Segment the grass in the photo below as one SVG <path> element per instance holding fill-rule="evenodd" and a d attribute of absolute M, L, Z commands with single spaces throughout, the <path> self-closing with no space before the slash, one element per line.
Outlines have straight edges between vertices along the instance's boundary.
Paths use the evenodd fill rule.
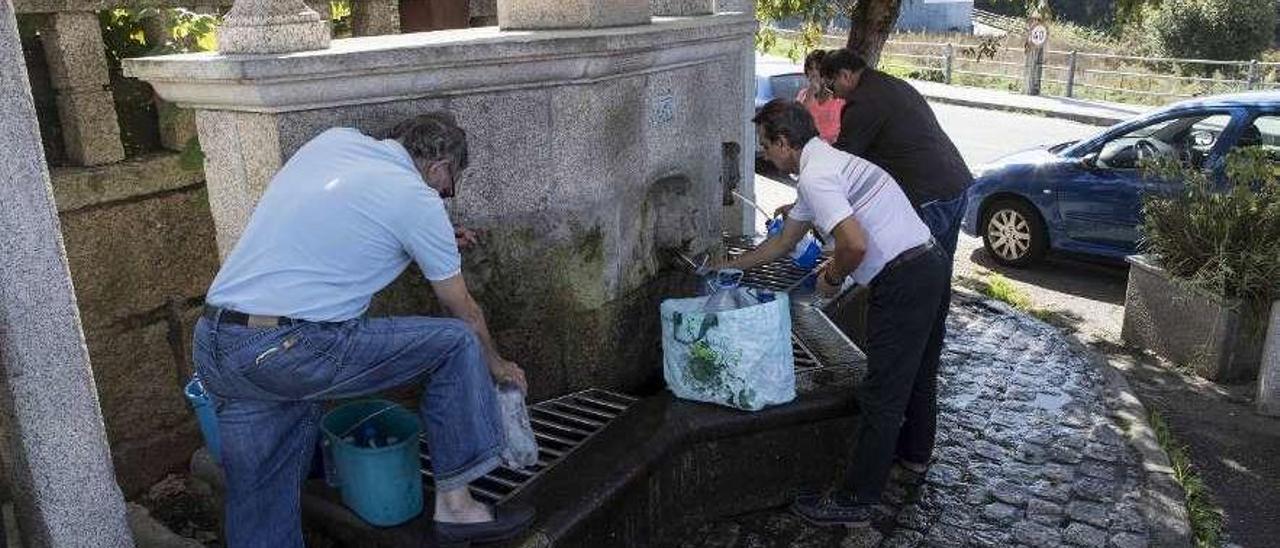
<path fill-rule="evenodd" d="M 1186 496 L 1186 506 L 1196 548 L 1216 548 L 1222 545 L 1221 537 L 1223 522 L 1222 510 L 1212 500 L 1211 494 L 1191 462 L 1185 446 L 1176 441 L 1159 411 L 1151 410 L 1149 421 L 1162 448 L 1169 458 L 1175 479 L 1184 489 Z"/>
<path fill-rule="evenodd" d="M 979 278 L 968 276 L 957 277 L 956 284 L 975 291 L 988 298 L 1003 302 L 1020 311 L 1067 332 L 1077 332 L 1084 319 L 1072 312 L 1036 306 L 1029 294 L 1007 278 L 997 273 L 988 273 Z"/>
<path fill-rule="evenodd" d="M 1035 309 L 1031 297 L 1024 291 L 1016 286 L 1012 281 L 998 273 L 991 273 L 979 278 L 968 276 L 962 276 L 958 281 L 959 285 L 973 290 L 991 299 L 1003 302 L 1021 311 L 1034 314 Z"/>

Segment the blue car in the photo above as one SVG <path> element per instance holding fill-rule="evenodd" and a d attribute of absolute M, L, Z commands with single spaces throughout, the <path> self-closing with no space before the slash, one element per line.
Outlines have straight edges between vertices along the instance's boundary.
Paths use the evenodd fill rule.
<path fill-rule="evenodd" d="M 1209 172 L 1216 180 L 1223 180 L 1226 154 L 1241 146 L 1280 146 L 1280 92 L 1258 92 L 1209 97 L 1178 103 L 1110 128 L 1093 138 L 1021 152 L 974 169 L 975 182 L 969 191 L 969 204 L 961 226 L 967 234 L 982 237 L 986 249 L 995 260 L 1008 266 L 1028 266 L 1043 258 L 1050 250 L 1120 260 L 1135 252 L 1140 236 L 1142 197 L 1149 192 L 1172 193 L 1180 191 L 1180 182 L 1145 179 L 1138 168 L 1141 161 L 1150 158 L 1170 158 Z"/>

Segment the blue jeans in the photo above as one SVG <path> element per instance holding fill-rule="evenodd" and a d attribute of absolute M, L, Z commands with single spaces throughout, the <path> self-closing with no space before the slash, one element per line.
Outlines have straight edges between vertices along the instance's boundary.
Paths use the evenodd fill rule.
<path fill-rule="evenodd" d="M 953 259 L 958 242 L 958 236 L 961 226 L 962 220 L 967 204 L 967 191 L 958 197 L 947 201 L 934 201 L 921 205 L 918 212 L 923 222 L 927 225 L 935 239 L 942 246 L 948 257 Z"/>
<path fill-rule="evenodd" d="M 301 322 L 273 328 L 255 328 L 200 319 L 196 325 L 193 351 L 196 368 L 215 403 L 222 444 L 221 462 L 226 476 L 226 540 L 228 548 L 255 547 L 285 548 L 302 547 L 300 489 L 308 472 L 316 444 L 323 401 L 365 396 L 420 380 L 425 388 L 419 407 L 431 455 L 437 488 L 444 490 L 461 487 L 498 467 L 502 437 L 493 381 L 484 362 L 481 346 L 469 326 L 460 320 L 403 316 L 399 318 L 361 318 L 338 323 Z"/>

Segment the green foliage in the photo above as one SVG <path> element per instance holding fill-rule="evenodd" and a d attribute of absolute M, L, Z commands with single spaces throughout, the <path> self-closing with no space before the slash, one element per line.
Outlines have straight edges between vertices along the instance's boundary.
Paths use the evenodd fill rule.
<path fill-rule="evenodd" d="M 1151 8 L 1145 15 L 1143 23 L 1146 46 L 1155 53 L 1169 57 L 1222 60 L 1238 60 L 1254 58 L 1269 47 L 1275 38 L 1276 18 L 1276 6 L 1274 0 L 1163 0 L 1158 7 Z"/>
<path fill-rule="evenodd" d="M 1166 181 L 1184 181 L 1183 191 L 1174 195 L 1149 195 L 1144 200 L 1143 238 L 1140 244 L 1143 251 L 1156 257 L 1160 265 L 1175 276 L 1219 296 L 1243 300 L 1257 310 L 1264 310 L 1280 296 L 1280 187 L 1274 146 L 1255 146 L 1234 151 L 1227 159 L 1225 184 L 1218 185 L 1203 171 L 1169 160 L 1148 164 L 1143 168 L 1147 176 Z"/>
<path fill-rule="evenodd" d="M 353 36 L 351 0 L 334 0 L 330 2 L 332 30 L 335 38 L 347 38 Z"/>
<path fill-rule="evenodd" d="M 139 80 L 124 77 L 121 70 L 121 60 L 137 57 L 212 50 L 216 48 L 215 32 L 220 20 L 216 15 L 198 13 L 182 8 L 133 7 L 108 10 L 99 13 L 112 88 L 120 124 L 122 140 L 127 154 L 133 156 L 159 147 L 154 93 L 149 85 Z"/>
<path fill-rule="evenodd" d="M 200 145 L 198 138 L 193 136 L 184 145 L 179 157 L 181 169 L 188 171 L 203 171 L 205 156 Z"/>
<path fill-rule="evenodd" d="M 799 19 L 801 33 L 789 40 L 780 40 L 778 34 L 763 24 L 755 37 L 757 49 L 783 55 L 796 62 L 810 51 L 821 46 L 826 23 L 838 14 L 847 12 L 847 6 L 844 2 L 821 0 L 758 0 L 756 4 L 756 17 L 763 22 L 774 22 L 786 19 Z"/>
<path fill-rule="evenodd" d="M 140 8 L 121 8 L 100 12 L 109 58 L 118 64 L 120 60 L 132 57 L 216 50 L 215 31 L 221 20 L 217 15 L 199 13 L 183 8 L 166 8 L 144 7 Z M 160 31 L 151 37 L 155 42 L 148 42 L 147 30 L 149 26 Z"/>

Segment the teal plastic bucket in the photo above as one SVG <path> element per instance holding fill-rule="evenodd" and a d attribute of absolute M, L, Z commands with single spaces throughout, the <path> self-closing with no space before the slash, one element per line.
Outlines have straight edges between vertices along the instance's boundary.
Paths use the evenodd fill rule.
<path fill-rule="evenodd" d="M 402 524 L 419 515 L 423 509 L 423 491 L 419 457 L 419 436 L 421 428 L 417 415 L 394 403 L 383 400 L 363 400 L 342 405 L 327 413 L 321 421 L 327 467 L 336 478 L 329 477 L 330 484 L 338 485 L 344 504 L 361 518 L 372 525 L 386 527 Z"/>
<path fill-rule="evenodd" d="M 220 464 L 220 437 L 215 410 L 210 399 L 199 378 L 194 376 L 184 388 L 184 395 L 192 407 L 197 418 L 200 430 L 214 462 Z"/>

